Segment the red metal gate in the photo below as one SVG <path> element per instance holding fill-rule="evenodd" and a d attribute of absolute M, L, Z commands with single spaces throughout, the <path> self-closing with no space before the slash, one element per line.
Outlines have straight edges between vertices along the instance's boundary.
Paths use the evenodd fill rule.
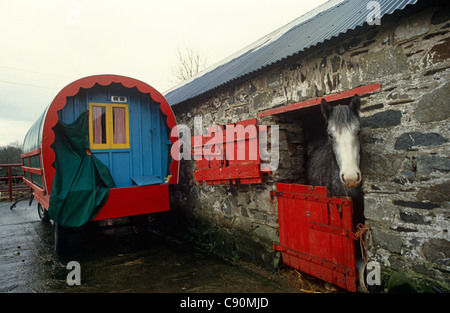
<path fill-rule="evenodd" d="M 316 187 L 303 185 L 277 184 L 277 191 L 271 191 L 271 197 L 277 196 L 278 208 L 280 244 L 274 246 L 274 250 L 281 251 L 284 263 L 303 272 L 334 284 L 352 292 L 356 291 L 358 277 L 356 268 L 353 226 L 353 204 L 351 198 L 337 198 L 327 197 L 327 191 L 325 187 Z"/>
<path fill-rule="evenodd" d="M 0 164 L 0 168 L 2 168 L 6 167 L 7 169 L 7 176 L 1 178 L 7 181 L 8 188 L 6 189 L 0 189 L 0 194 L 3 192 L 8 192 L 9 196 L 9 201 L 12 201 L 13 199 L 12 197 L 13 191 L 23 191 L 30 190 L 29 186 L 25 188 L 23 187 L 17 187 L 13 188 L 13 180 L 18 179 L 22 180 L 22 176 L 14 176 L 13 177 L 11 168 L 14 167 L 22 167 L 21 163 L 17 164 Z M 2 181 L 1 179 L 0 182 Z"/>

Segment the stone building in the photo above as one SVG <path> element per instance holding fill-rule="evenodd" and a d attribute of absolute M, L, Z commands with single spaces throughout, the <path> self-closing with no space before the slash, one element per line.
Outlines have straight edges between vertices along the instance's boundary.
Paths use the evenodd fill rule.
<path fill-rule="evenodd" d="M 201 116 L 203 125 L 223 125 L 256 118 L 258 125 L 279 125 L 279 166 L 275 171 L 262 173 L 262 180 L 257 183 L 200 184 L 194 179 L 195 160 L 182 160 L 180 168 L 180 183 L 171 190 L 172 213 L 181 217 L 179 226 L 185 227 L 187 236 L 230 255 L 272 268 L 278 257 L 271 245 L 279 240 L 277 204 L 269 195 L 278 182 L 306 184 L 306 145 L 320 124 L 320 114 L 317 106 L 268 115 L 261 114 L 275 108 L 292 108 L 296 104 L 364 86 L 380 84 L 378 89 L 361 95 L 361 162 L 363 201 L 355 207 L 355 212 L 371 230 L 373 239 L 369 249 L 369 258 L 381 263 L 382 285 L 390 290 L 400 287 L 431 291 L 433 287 L 450 292 L 450 237 L 449 233 L 450 173 L 450 81 L 450 5 L 445 1 L 388 1 L 332 0 L 260 40 L 170 91 L 165 96 L 175 113 L 178 124 L 184 124 L 193 130 L 195 116 Z"/>

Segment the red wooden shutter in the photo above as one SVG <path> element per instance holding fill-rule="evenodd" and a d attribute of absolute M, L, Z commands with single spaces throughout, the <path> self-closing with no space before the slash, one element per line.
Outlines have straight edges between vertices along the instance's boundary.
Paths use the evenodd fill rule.
<path fill-rule="evenodd" d="M 256 118 L 222 126 L 208 128 L 208 134 L 198 137 L 192 138 L 193 152 L 194 156 L 202 159 L 196 159 L 196 169 L 194 172 L 194 179 L 201 184 L 204 182 L 209 185 L 222 184 L 236 184 L 238 180 L 242 184 L 253 184 L 262 182 L 262 174 L 260 168 L 259 145 L 257 120 Z M 234 130 L 238 127 L 245 127 L 251 125 L 255 126 L 247 129 L 251 132 L 244 132 L 239 135 Z M 227 139 L 227 131 L 234 134 Z M 245 133 L 245 137 L 241 136 Z M 245 153 L 241 153 L 245 150 Z"/>

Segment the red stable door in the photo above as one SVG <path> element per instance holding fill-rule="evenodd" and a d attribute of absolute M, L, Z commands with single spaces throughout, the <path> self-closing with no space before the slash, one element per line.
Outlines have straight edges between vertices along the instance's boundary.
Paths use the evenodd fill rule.
<path fill-rule="evenodd" d="M 281 251 L 284 264 L 353 292 L 356 291 L 358 278 L 355 260 L 355 252 L 353 226 L 353 204 L 351 198 L 335 198 L 327 197 L 327 191 L 325 187 L 316 187 L 303 185 L 283 184 L 277 184 L 277 192 L 271 192 L 272 197 L 276 196 L 278 204 L 279 228 L 280 244 L 273 246 L 275 250 Z"/>

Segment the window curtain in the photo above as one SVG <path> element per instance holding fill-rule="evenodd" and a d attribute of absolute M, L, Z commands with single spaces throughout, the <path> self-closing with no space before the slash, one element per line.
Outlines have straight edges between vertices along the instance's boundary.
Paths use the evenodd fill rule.
<path fill-rule="evenodd" d="M 116 144 L 125 144 L 126 142 L 125 117 L 125 108 L 113 107 L 113 117 L 114 121 L 113 123 L 114 127 L 113 134 L 113 143 Z"/>
<path fill-rule="evenodd" d="M 92 111 L 93 117 L 93 143 L 96 144 L 102 144 L 103 133 L 102 132 L 102 112 L 104 108 L 102 107 L 98 107 L 94 106 L 93 108 L 92 106 L 93 113 Z"/>

